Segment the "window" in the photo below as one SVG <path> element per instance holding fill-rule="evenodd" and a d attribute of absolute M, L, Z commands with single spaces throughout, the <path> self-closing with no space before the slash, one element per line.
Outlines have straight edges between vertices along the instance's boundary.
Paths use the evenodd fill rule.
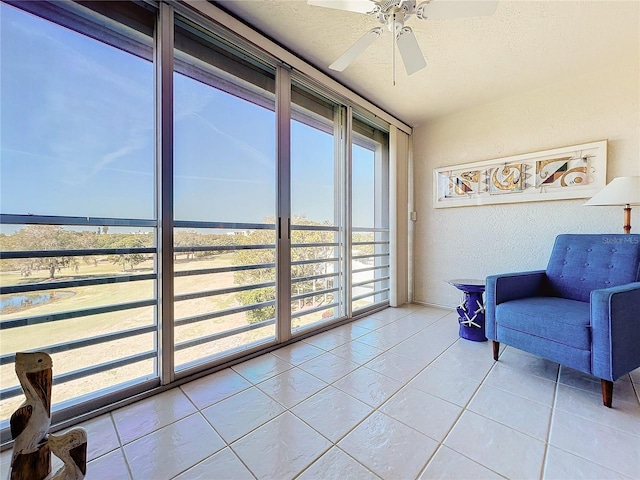
<path fill-rule="evenodd" d="M 24 399 L 14 371 L 15 352 L 34 350 L 49 352 L 54 364 L 53 409 L 55 422 L 199 372 L 360 312 L 389 303 L 388 140 L 384 125 L 360 111 L 341 98 L 183 6 L 160 3 L 159 11 L 143 2 L 24 2 L 0 3 L 1 106 L 0 165 L 0 421 L 3 443 L 9 439 L 8 419 Z"/>
<path fill-rule="evenodd" d="M 2 250 L 0 291 L 2 340 L 0 344 L 2 397 L 0 416 L 3 428 L 23 397 L 14 370 L 13 358 L 16 351 L 45 350 L 52 355 L 55 368 L 53 412 L 77 403 L 157 378 L 157 333 L 155 309 L 156 255 L 154 152 L 154 73 L 151 59 L 155 12 L 130 3 L 120 10 L 119 23 L 95 11 L 73 4 L 47 4 L 29 1 L 21 5 L 32 13 L 0 3 L 2 68 L 1 75 L 1 213 L 0 246 Z"/>
<path fill-rule="evenodd" d="M 176 229 L 174 234 L 175 282 L 175 361 L 177 371 L 275 339 L 275 238 L 276 196 L 275 119 L 275 72 L 255 59 L 243 58 L 229 45 L 185 19 L 177 18 L 174 85 L 174 198 Z"/>
<path fill-rule="evenodd" d="M 321 323 L 345 316 L 344 303 L 344 184 L 345 156 L 342 142 L 344 125 L 344 108 L 299 83 L 293 83 L 292 88 L 291 150 L 291 308 L 291 327 L 293 332 Z"/>
<path fill-rule="evenodd" d="M 351 184 L 352 234 L 351 264 L 352 268 L 351 285 L 352 289 L 351 296 L 352 308 L 354 312 L 389 301 L 389 193 L 388 134 L 356 117 L 353 119 Z"/>

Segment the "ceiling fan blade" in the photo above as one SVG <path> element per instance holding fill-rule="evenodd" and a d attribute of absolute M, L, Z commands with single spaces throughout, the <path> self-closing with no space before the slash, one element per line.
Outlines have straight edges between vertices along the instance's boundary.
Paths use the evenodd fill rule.
<path fill-rule="evenodd" d="M 352 45 L 345 53 L 329 66 L 330 69 L 338 71 L 343 71 L 348 66 L 360 55 L 383 33 L 383 27 L 376 27 L 368 32 Z"/>
<path fill-rule="evenodd" d="M 308 5 L 337 9 L 360 13 L 368 13 L 374 10 L 376 4 L 371 0 L 308 0 Z"/>
<path fill-rule="evenodd" d="M 434 0 L 420 4 L 416 9 L 416 16 L 421 19 L 427 19 L 436 20 L 482 16 L 489 16 L 494 13 L 498 5 L 498 1 L 490 0 Z"/>
<path fill-rule="evenodd" d="M 426 67 L 426 63 L 414 34 L 410 27 L 403 27 L 398 34 L 396 40 L 407 74 L 410 75 Z"/>

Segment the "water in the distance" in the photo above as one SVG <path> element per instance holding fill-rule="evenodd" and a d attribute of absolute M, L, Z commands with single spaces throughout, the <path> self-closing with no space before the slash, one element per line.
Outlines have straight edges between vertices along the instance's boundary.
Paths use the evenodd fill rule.
<path fill-rule="evenodd" d="M 50 301 L 74 295 L 74 292 L 54 292 L 50 293 L 34 293 L 13 295 L 0 299 L 0 312 L 5 313 L 6 310 L 16 310 L 46 303 Z"/>

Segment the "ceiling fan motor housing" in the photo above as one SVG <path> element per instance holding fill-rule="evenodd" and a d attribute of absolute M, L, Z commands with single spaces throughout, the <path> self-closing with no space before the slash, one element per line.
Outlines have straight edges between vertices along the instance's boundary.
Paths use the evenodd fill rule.
<path fill-rule="evenodd" d="M 401 30 L 404 25 L 404 22 L 415 12 L 416 2 L 415 0 L 389 0 L 382 2 L 377 2 L 372 14 L 376 15 L 379 22 L 388 27 L 390 31 L 397 33 Z"/>

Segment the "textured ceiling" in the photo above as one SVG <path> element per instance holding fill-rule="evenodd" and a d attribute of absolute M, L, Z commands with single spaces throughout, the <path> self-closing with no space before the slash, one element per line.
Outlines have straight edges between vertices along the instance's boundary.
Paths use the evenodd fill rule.
<path fill-rule="evenodd" d="M 392 86 L 392 35 L 387 31 L 361 56 L 343 72 L 335 72 L 326 68 L 368 30 L 379 25 L 375 18 L 366 15 L 307 5 L 305 0 L 239 0 L 214 2 L 329 75 L 409 125 L 416 126 L 434 119 L 483 104 L 497 101 L 576 76 L 588 77 L 591 72 L 626 62 L 637 67 L 640 51 L 640 0 L 614 1 L 568 1 L 562 0 L 540 1 L 500 1 L 494 16 L 445 20 L 421 20 L 413 17 L 405 24 L 413 29 L 427 61 L 427 67 L 411 76 L 406 75 L 400 57 L 396 55 L 396 85 Z"/>

